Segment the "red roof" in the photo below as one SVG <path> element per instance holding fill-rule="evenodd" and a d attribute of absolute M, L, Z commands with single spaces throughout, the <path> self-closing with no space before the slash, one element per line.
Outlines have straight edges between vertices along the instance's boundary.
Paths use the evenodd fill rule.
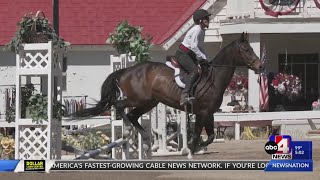
<path fill-rule="evenodd" d="M 193 12 L 204 4 L 207 0 L 180 0 L 182 1 L 172 0 L 86 0 L 72 1 L 74 0 L 64 0 L 59 2 L 60 36 L 72 44 L 81 45 L 105 45 L 105 41 L 109 37 L 109 33 L 113 31 L 117 23 L 126 19 L 133 25 L 144 27 L 143 34 L 150 34 L 153 38 L 153 43 L 157 45 L 161 45 L 167 40 L 192 16 Z M 20 0 L 0 1 L 0 46 L 8 43 L 14 35 L 16 28 L 16 24 L 26 12 L 35 12 L 38 10 L 42 10 L 52 23 L 52 0 L 24 0 L 22 4 Z"/>

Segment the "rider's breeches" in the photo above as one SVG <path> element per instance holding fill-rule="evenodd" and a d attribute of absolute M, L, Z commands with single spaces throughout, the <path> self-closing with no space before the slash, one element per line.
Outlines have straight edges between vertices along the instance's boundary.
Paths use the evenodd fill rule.
<path fill-rule="evenodd" d="M 189 55 L 184 52 L 180 50 L 177 50 L 176 53 L 176 57 L 179 63 L 183 69 L 184 70 L 189 74 L 193 73 L 197 73 L 198 71 L 198 67 L 195 62 L 196 61 L 192 59 Z"/>

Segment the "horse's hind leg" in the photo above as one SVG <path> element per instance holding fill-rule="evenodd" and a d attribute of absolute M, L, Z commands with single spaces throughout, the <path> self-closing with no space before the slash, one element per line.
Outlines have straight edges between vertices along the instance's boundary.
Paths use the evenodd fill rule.
<path fill-rule="evenodd" d="M 152 101 L 145 103 L 144 106 L 140 106 L 135 108 L 128 113 L 127 116 L 132 124 L 133 124 L 133 126 L 137 128 L 140 134 L 142 135 L 143 139 L 145 139 L 149 137 L 149 135 L 145 133 L 147 133 L 139 123 L 138 121 L 139 117 L 153 109 L 158 103 L 157 101 Z"/>
<path fill-rule="evenodd" d="M 157 101 L 150 101 L 143 103 L 143 106 L 136 107 L 127 114 L 125 113 L 124 109 L 127 107 L 132 107 L 130 103 L 125 99 L 124 100 L 120 100 L 115 103 L 115 105 L 117 112 L 119 112 L 124 121 L 129 122 L 136 128 L 138 132 L 142 135 L 143 139 L 146 139 L 148 136 L 143 128 L 139 123 L 138 120 L 140 116 L 154 108 L 158 103 Z"/>

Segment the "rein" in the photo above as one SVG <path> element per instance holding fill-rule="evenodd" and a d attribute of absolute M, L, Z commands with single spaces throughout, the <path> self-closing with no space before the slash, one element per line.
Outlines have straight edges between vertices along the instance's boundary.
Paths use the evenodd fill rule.
<path fill-rule="evenodd" d="M 248 67 L 253 67 L 254 62 L 258 59 L 255 59 L 253 60 L 246 65 L 237 66 L 235 65 L 225 65 L 213 64 L 209 64 L 209 66 L 218 67 L 231 67 L 229 68 L 236 67 L 245 67 L 250 66 Z"/>

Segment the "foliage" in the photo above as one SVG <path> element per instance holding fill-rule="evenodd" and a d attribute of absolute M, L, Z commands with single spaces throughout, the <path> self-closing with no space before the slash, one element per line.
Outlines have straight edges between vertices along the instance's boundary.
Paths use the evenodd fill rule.
<path fill-rule="evenodd" d="M 241 94 L 245 94 L 247 92 L 248 88 L 248 77 L 242 74 L 237 74 L 235 73 L 230 82 L 225 92 L 227 94 L 237 95 Z"/>
<path fill-rule="evenodd" d="M 34 16 L 32 12 L 24 15 L 20 22 L 17 23 L 18 28 L 16 32 L 14 37 L 12 39 L 7 45 L 7 46 L 10 50 L 15 52 L 18 53 L 18 49 L 20 45 L 20 44 L 27 43 L 45 43 L 51 40 L 53 42 L 53 46 L 56 46 L 65 47 L 69 45 L 69 43 L 58 37 L 52 26 L 49 22 L 47 18 L 45 16 L 41 11 L 38 11 L 36 15 Z M 42 16 L 39 16 L 39 13 L 42 13 Z"/>
<path fill-rule="evenodd" d="M 298 97 L 301 95 L 301 88 L 302 88 L 300 79 L 299 78 L 299 77 L 292 75 L 283 73 L 279 73 L 275 75 L 273 81 L 272 79 L 271 85 L 275 90 L 275 92 L 285 96 L 288 97 L 289 100 L 293 101 Z"/>
<path fill-rule="evenodd" d="M 34 85 L 32 84 L 27 84 L 23 87 L 21 87 L 21 117 L 24 118 L 26 117 L 26 108 L 28 104 L 28 100 L 32 95 L 35 90 Z M 12 90 L 13 91 L 12 96 L 13 94 L 13 104 L 10 106 L 8 108 L 6 112 L 6 121 L 10 123 L 15 121 L 15 102 L 16 90 L 14 86 Z"/>
<path fill-rule="evenodd" d="M 109 143 L 110 143 L 110 141 L 109 137 L 104 134 L 100 131 L 96 131 L 98 132 L 87 132 L 82 134 L 70 135 L 63 136 L 62 141 L 68 145 L 72 146 L 72 147 L 86 151 L 93 150 L 98 148 Z"/>
<path fill-rule="evenodd" d="M 0 133 L 0 159 L 14 159 L 14 155 L 15 145 L 13 137 L 9 136 L 5 136 Z"/>
<path fill-rule="evenodd" d="M 44 119 L 46 122 L 48 119 L 47 112 L 48 114 L 48 102 L 47 97 L 44 96 L 40 94 L 35 94 L 30 97 L 28 101 L 28 111 L 31 117 L 33 122 L 42 123 Z M 53 118 L 60 120 L 61 120 L 62 117 L 64 113 L 63 105 L 55 100 L 53 102 Z"/>
<path fill-rule="evenodd" d="M 151 41 L 152 39 L 148 34 L 146 39 L 142 37 L 141 32 L 143 28 L 141 27 L 136 27 L 132 26 L 127 22 L 129 21 L 123 21 L 125 22 L 120 22 L 116 27 L 113 33 L 110 33 L 110 35 L 108 39 L 107 38 L 107 43 L 110 43 L 116 50 L 118 54 L 129 54 L 130 56 L 134 56 L 136 57 L 135 61 L 139 63 L 144 62 L 148 60 L 150 55 L 148 51 L 152 46 Z"/>
<path fill-rule="evenodd" d="M 29 112 L 31 117 L 33 121 L 41 122 L 42 124 L 42 120 L 47 119 L 47 109 L 48 103 L 44 96 L 43 96 L 39 94 L 35 94 L 29 98 L 28 111 Z"/>

